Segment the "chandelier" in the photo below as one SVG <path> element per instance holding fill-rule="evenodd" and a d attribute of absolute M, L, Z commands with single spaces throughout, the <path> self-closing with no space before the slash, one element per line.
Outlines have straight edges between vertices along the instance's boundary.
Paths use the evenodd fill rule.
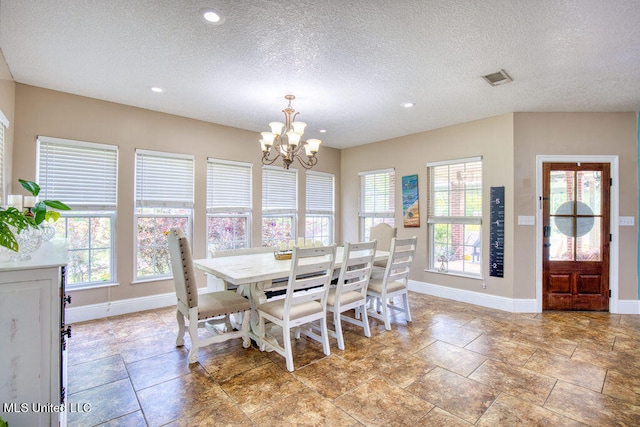
<path fill-rule="evenodd" d="M 293 95 L 286 95 L 285 98 L 288 102 L 288 106 L 282 110 L 285 116 L 285 123 L 277 122 L 268 123 L 272 132 L 262 132 L 260 142 L 263 154 L 262 161 L 263 165 L 272 165 L 278 158 L 282 157 L 284 169 L 289 169 L 290 165 L 296 160 L 306 169 L 310 169 L 317 164 L 317 159 L 316 154 L 322 141 L 318 139 L 310 139 L 306 141 L 302 141 L 302 136 L 307 125 L 303 122 L 295 121 L 298 114 L 292 107 L 291 102 L 296 97 Z"/>

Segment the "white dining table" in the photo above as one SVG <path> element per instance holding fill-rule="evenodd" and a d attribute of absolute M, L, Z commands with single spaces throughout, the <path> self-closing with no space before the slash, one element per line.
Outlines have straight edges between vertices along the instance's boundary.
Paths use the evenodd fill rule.
<path fill-rule="evenodd" d="M 249 299 L 252 307 L 250 334 L 254 340 L 257 340 L 258 317 L 256 307 L 267 300 L 266 292 L 285 289 L 291 268 L 291 259 L 277 260 L 273 252 L 244 254 L 193 260 L 195 267 L 222 280 L 229 285 L 238 287 L 237 291 Z M 335 270 L 338 271 L 341 267 L 344 254 L 344 247 L 338 246 L 336 252 Z M 375 261 L 384 261 L 388 259 L 389 251 L 376 251 Z"/>

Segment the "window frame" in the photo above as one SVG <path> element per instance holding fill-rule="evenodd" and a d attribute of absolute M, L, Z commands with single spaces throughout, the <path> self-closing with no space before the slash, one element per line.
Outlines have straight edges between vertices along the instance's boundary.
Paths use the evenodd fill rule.
<path fill-rule="evenodd" d="M 268 240 L 274 242 L 274 247 L 279 245 L 280 241 L 288 244 L 296 241 L 298 234 L 297 228 L 298 206 L 298 169 L 287 169 L 271 166 L 263 166 L 262 173 L 262 214 L 260 230 L 261 230 L 261 246 L 267 246 L 264 237 L 264 225 L 265 219 L 291 218 L 291 235 L 289 241 L 283 240 L 282 241 Z M 266 187 L 270 180 L 265 174 L 282 174 L 283 178 L 287 174 L 291 174 L 295 183 L 291 189 L 286 180 L 276 184 L 281 185 L 286 184 L 285 188 L 292 192 L 288 197 L 293 201 L 287 202 L 282 198 L 283 194 L 279 194 L 279 201 L 275 203 L 269 201 L 269 193 L 270 189 Z"/>
<path fill-rule="evenodd" d="M 4 113 L 0 109 L 0 204 L 4 204 L 5 200 L 5 184 L 6 180 L 4 175 L 6 170 L 5 164 L 6 130 L 9 127 L 10 123 Z"/>
<path fill-rule="evenodd" d="M 482 265 L 484 257 L 482 249 L 482 236 L 483 230 L 482 226 L 483 204 L 482 196 L 483 190 L 483 161 L 482 156 L 427 163 L 428 196 L 427 223 L 428 260 L 427 267 L 429 271 L 453 275 L 482 279 L 484 275 Z M 464 202 L 463 209 L 467 210 L 467 197 L 472 191 L 476 193 L 480 199 L 477 203 L 481 209 L 473 214 L 457 215 L 435 215 L 436 205 L 436 194 L 434 174 L 437 168 L 445 167 L 449 168 L 469 165 L 474 163 L 479 163 L 480 182 L 478 186 L 469 189 L 465 188 L 461 194 Z M 436 261 L 436 253 L 435 228 L 439 225 L 447 225 L 447 240 L 449 240 L 450 229 L 454 226 L 462 226 L 462 243 L 456 244 L 447 242 L 447 254 L 444 261 Z M 471 264 L 477 257 L 478 261 L 478 273 L 466 269 L 468 251 L 471 251 Z M 451 186 L 450 173 L 447 171 L 447 210 L 451 205 Z M 462 269 L 449 269 L 449 261 L 462 261 Z M 465 236 L 468 234 L 477 233 L 477 242 L 466 241 Z M 461 259 L 457 260 L 458 254 L 453 252 L 453 246 L 457 246 L 457 249 L 462 249 Z M 467 230 L 467 226 L 479 228 L 475 232 Z M 441 189 L 438 193 L 445 193 Z M 452 255 L 455 259 L 449 259 Z"/>
<path fill-rule="evenodd" d="M 320 240 L 313 236 L 307 236 L 307 232 L 309 228 L 309 220 L 328 219 L 328 225 L 327 241 L 321 240 L 324 245 L 329 245 L 335 243 L 335 175 L 331 173 L 312 171 L 306 171 L 305 214 L 305 238 L 315 241 Z M 309 197 L 315 193 L 330 194 L 330 201 L 328 204 L 326 198 Z M 330 179 L 330 189 L 322 185 L 321 179 L 326 179 Z M 318 177 L 317 185 L 309 185 Z"/>
<path fill-rule="evenodd" d="M 134 257 L 133 262 L 133 277 L 132 284 L 164 280 L 172 277 L 170 260 L 167 260 L 170 273 L 140 276 L 138 267 L 139 251 L 140 247 L 138 225 L 140 219 L 151 219 L 160 218 L 169 219 L 186 218 L 186 224 L 185 235 L 189 236 L 189 242 L 193 241 L 192 237 L 195 197 L 195 155 L 140 149 L 135 149 L 134 181 L 134 200 L 135 200 L 133 220 L 134 231 L 133 236 Z M 141 172 L 139 168 L 141 157 L 143 162 L 147 156 L 165 159 L 184 160 L 191 163 L 190 178 L 182 177 L 185 182 L 190 182 L 190 195 L 177 193 L 173 194 L 184 199 L 162 200 L 158 197 L 154 198 L 145 198 L 144 193 L 139 195 L 139 191 L 144 184 L 139 182 Z M 165 163 L 159 176 L 165 177 L 167 164 Z M 156 243 L 158 236 L 154 234 Z"/>
<path fill-rule="evenodd" d="M 395 207 L 396 203 L 395 199 L 396 191 L 395 168 L 378 169 L 359 173 L 360 179 L 359 204 L 360 209 L 358 214 L 360 221 L 360 232 L 361 240 L 365 241 L 369 239 L 369 230 L 374 226 L 383 222 L 388 223 L 391 227 L 395 227 Z M 388 199 L 383 205 L 387 204 L 387 209 L 379 209 L 374 205 L 374 209 L 367 209 L 367 201 L 365 195 L 366 192 L 367 178 L 374 175 L 389 175 L 389 184 L 386 192 L 382 192 L 382 197 Z M 374 195 L 374 199 L 380 196 Z"/>
<path fill-rule="evenodd" d="M 211 232 L 209 225 L 210 219 L 219 218 L 245 218 L 245 238 L 243 242 L 242 247 L 238 246 L 236 241 L 232 242 L 233 249 L 251 248 L 251 243 L 253 188 L 252 182 L 253 176 L 253 164 L 251 163 L 228 160 L 213 158 L 207 158 L 207 201 L 206 203 L 207 257 L 212 256 L 213 247 L 217 242 L 224 243 L 224 241 L 213 241 L 208 238 Z M 232 201 L 228 197 L 223 197 L 217 200 L 213 187 L 214 179 L 221 176 L 216 174 L 216 165 L 221 165 L 222 169 L 218 172 L 225 172 L 224 166 L 231 168 L 228 176 L 222 176 L 223 180 L 227 187 L 237 189 L 237 185 L 232 187 L 234 177 L 233 168 L 241 175 L 240 178 L 245 178 L 246 182 L 243 183 L 244 193 L 240 195 L 238 203 L 230 203 L 236 201 L 235 196 Z M 242 175 L 248 171 L 248 178 Z"/>
<path fill-rule="evenodd" d="M 60 212 L 61 218 L 65 220 L 64 233 L 65 237 L 69 235 L 68 221 L 75 218 L 109 218 L 109 236 L 110 244 L 109 249 L 110 281 L 100 281 L 96 280 L 84 282 L 71 283 L 73 265 L 68 265 L 67 289 L 72 290 L 88 289 L 118 285 L 117 268 L 117 208 L 119 147 L 114 145 L 57 138 L 39 135 L 36 141 L 36 174 L 41 189 L 39 197 L 43 199 L 56 199 L 68 204 L 72 210 Z M 92 195 L 90 203 L 85 203 L 87 194 L 69 194 L 66 198 L 64 188 L 71 188 L 67 191 L 75 193 L 72 189 L 82 185 L 83 189 L 87 189 L 86 181 L 83 174 L 82 180 L 78 175 L 79 183 L 71 185 L 57 186 L 53 195 L 48 188 L 48 184 L 51 179 L 55 180 L 56 168 L 50 164 L 43 165 L 51 156 L 55 166 L 63 166 L 60 170 L 65 171 L 64 165 L 56 161 L 49 146 L 54 150 L 70 150 L 76 157 L 87 158 L 85 153 L 73 153 L 73 149 L 96 151 L 98 157 L 100 152 L 105 152 L 105 160 L 109 162 L 103 164 L 102 173 L 113 172 L 114 176 L 110 178 L 112 183 L 109 192 L 102 193 L 95 191 Z M 83 249 L 89 252 L 89 259 L 94 248 L 90 246 Z M 71 242 L 69 252 L 77 251 Z M 63 156 L 68 163 L 70 157 L 68 153 Z M 46 156 L 43 156 L 43 148 L 47 146 Z M 100 185 L 95 187 L 103 187 L 106 181 L 102 180 Z M 96 172 L 101 169 L 91 166 Z M 74 167 L 79 168 L 78 163 L 74 162 Z M 73 174 L 64 181 L 74 178 Z M 90 234 L 89 241 L 93 241 Z M 74 169 L 77 175 L 78 169 Z"/>

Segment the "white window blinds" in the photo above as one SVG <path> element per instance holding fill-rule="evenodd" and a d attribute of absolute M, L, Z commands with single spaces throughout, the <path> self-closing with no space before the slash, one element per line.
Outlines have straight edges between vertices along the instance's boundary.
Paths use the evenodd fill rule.
<path fill-rule="evenodd" d="M 190 155 L 185 155 L 137 149 L 136 154 L 136 182 L 135 189 L 136 207 L 194 208 L 194 157 Z"/>
<path fill-rule="evenodd" d="M 252 171 L 252 164 L 215 159 L 209 158 L 207 164 L 207 213 L 238 211 L 243 212 L 251 211 L 252 197 L 252 187 L 251 183 Z"/>
<path fill-rule="evenodd" d="M 267 214 L 280 213 L 289 213 L 297 211 L 297 171 L 277 168 L 264 167 L 262 174 L 263 179 L 262 200 L 262 205 L 263 213 Z"/>
<path fill-rule="evenodd" d="M 0 120 L 0 204 L 4 204 L 4 158 L 4 133 L 5 125 Z"/>
<path fill-rule="evenodd" d="M 360 195 L 361 199 L 361 216 L 376 217 L 386 217 L 393 216 L 395 211 L 395 173 L 393 169 L 384 170 L 361 173 L 361 191 Z"/>
<path fill-rule="evenodd" d="M 39 199 L 58 200 L 70 206 L 74 210 L 92 210 L 107 211 L 116 209 L 117 201 L 117 170 L 118 150 L 117 146 L 39 136 L 37 142 L 37 179 L 41 189 Z"/>
<path fill-rule="evenodd" d="M 310 214 L 334 214 L 334 175 L 326 173 L 308 171 L 306 175 L 306 212 Z"/>
<path fill-rule="evenodd" d="M 428 201 L 428 222 L 438 222 L 437 218 L 450 218 L 475 217 L 478 224 L 482 215 L 482 157 L 452 161 L 428 163 L 428 185 L 430 190 Z"/>

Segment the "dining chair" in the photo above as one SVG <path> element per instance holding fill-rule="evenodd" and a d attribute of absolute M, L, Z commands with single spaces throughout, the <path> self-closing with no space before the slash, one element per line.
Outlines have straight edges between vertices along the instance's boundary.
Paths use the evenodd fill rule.
<path fill-rule="evenodd" d="M 176 316 L 179 328 L 175 346 L 180 347 L 184 345 L 185 323 L 185 317 L 188 321 L 188 330 L 191 341 L 191 345 L 188 355 L 189 364 L 197 362 L 199 347 L 230 340 L 236 338 L 243 338 L 243 348 L 248 348 L 251 342 L 248 334 L 251 306 L 250 301 L 233 291 L 223 291 L 203 293 L 199 295 L 194 271 L 193 262 L 190 246 L 187 238 L 182 230 L 178 228 L 172 228 L 169 233 L 168 240 L 171 263 L 177 298 L 177 305 Z M 198 335 L 198 328 L 203 326 L 206 321 L 223 317 L 228 320 L 228 315 L 242 313 L 242 324 L 240 330 L 233 330 L 219 331 L 211 337 L 201 340 Z"/>
<path fill-rule="evenodd" d="M 338 347 L 341 351 L 345 349 L 341 320 L 363 327 L 365 337 L 371 337 L 366 308 L 367 303 L 366 294 L 378 242 L 374 240 L 370 242 L 346 243 L 344 247 L 344 254 L 338 280 L 336 287 L 330 289 L 327 299 L 327 310 L 333 313 L 333 321 L 335 330 L 329 332 L 338 340 Z M 353 318 L 343 314 L 350 310 L 355 310 Z"/>
<path fill-rule="evenodd" d="M 391 243 L 390 254 L 382 278 L 371 277 L 367 290 L 367 296 L 370 303 L 369 316 L 382 320 L 384 322 L 386 330 L 390 330 L 390 315 L 389 310 L 394 310 L 404 312 L 409 323 L 411 320 L 408 298 L 408 279 L 410 270 L 415 254 L 417 241 L 417 237 L 401 239 L 393 238 Z M 389 300 L 397 296 L 402 296 L 403 302 L 403 307 L 390 304 Z"/>
<path fill-rule="evenodd" d="M 279 298 L 265 302 L 257 306 L 259 318 L 258 332 L 261 350 L 272 349 L 285 357 L 287 370 L 292 372 L 294 368 L 291 339 L 291 330 L 294 329 L 296 339 L 300 338 L 300 332 L 323 344 L 324 355 L 329 355 L 330 351 L 326 318 L 327 307 L 326 302 L 335 263 L 336 245 L 331 246 L 306 248 L 294 247 L 292 255 L 290 272 L 284 298 Z M 266 320 L 282 328 L 283 347 L 274 339 L 267 339 L 265 331 Z M 301 325 L 310 325 L 318 320 L 320 324 L 320 336 L 310 328 L 301 329 Z"/>
<path fill-rule="evenodd" d="M 380 223 L 370 229 L 369 237 L 369 241 L 377 240 L 377 249 L 383 251 L 390 251 L 391 246 L 391 242 L 393 238 L 397 237 L 397 228 L 393 227 L 386 223 Z M 386 266 L 386 261 L 374 261 L 374 270 L 376 270 L 375 266 L 376 267 L 380 267 L 380 270 Z"/>

